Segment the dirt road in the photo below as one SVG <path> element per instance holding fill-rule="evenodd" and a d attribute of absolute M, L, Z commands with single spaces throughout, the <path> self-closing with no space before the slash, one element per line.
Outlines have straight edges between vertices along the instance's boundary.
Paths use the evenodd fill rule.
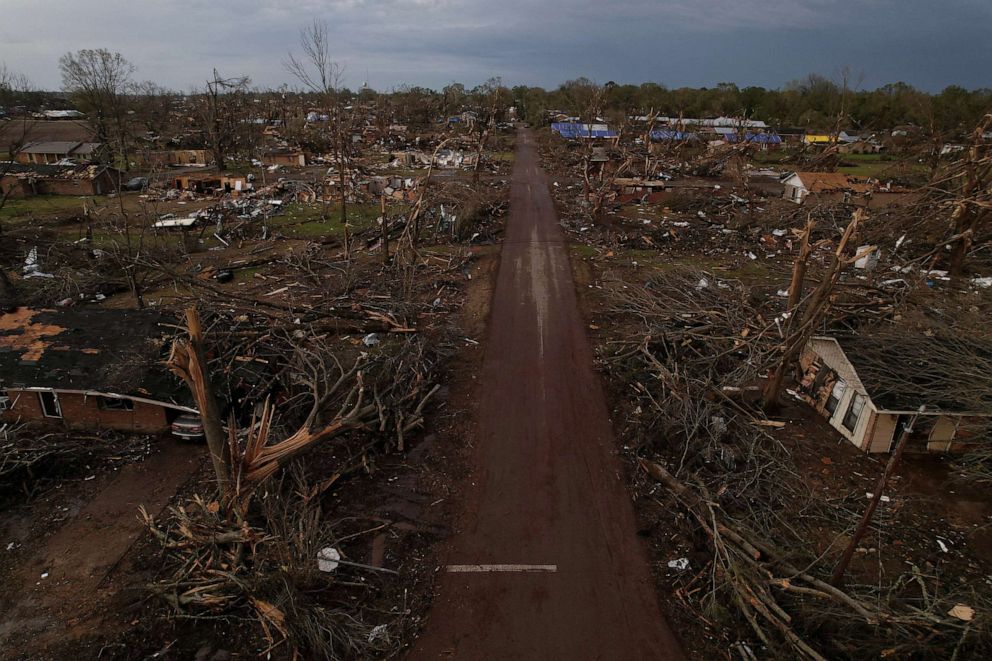
<path fill-rule="evenodd" d="M 479 392 L 478 437 L 473 478 L 465 496 L 467 510 L 452 541 L 438 595 L 424 633 L 415 645 L 409 659 L 509 660 L 514 659 L 681 659 L 681 648 L 660 611 L 645 551 L 638 540 L 632 505 L 623 482 L 605 402 L 578 307 L 564 239 L 529 131 L 523 130 L 518 143 L 511 192 L 510 216 L 495 290 Z"/>

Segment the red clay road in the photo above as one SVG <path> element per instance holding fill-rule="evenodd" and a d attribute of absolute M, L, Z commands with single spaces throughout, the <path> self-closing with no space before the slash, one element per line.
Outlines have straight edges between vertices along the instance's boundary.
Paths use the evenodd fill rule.
<path fill-rule="evenodd" d="M 467 511 L 446 553 L 450 565 L 541 565 L 538 571 L 492 571 L 493 567 L 463 568 L 469 571 L 445 572 L 425 629 L 408 658 L 415 661 L 443 659 L 508 661 L 513 659 L 570 660 L 683 659 L 681 647 L 660 610 L 645 549 L 637 535 L 632 503 L 624 484 L 603 392 L 593 367 L 593 358 L 579 310 L 563 236 L 529 130 L 520 131 L 511 188 L 510 214 L 493 301 L 479 391 L 478 436 L 473 479 L 465 494 Z"/>

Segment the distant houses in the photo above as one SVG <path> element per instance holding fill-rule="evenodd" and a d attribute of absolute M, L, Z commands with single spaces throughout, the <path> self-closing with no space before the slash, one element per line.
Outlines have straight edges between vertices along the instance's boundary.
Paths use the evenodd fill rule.
<path fill-rule="evenodd" d="M 107 151 L 104 144 L 96 142 L 47 141 L 28 143 L 16 151 L 15 160 L 22 164 L 54 164 L 68 160 L 83 163 L 90 163 L 105 160 Z"/>

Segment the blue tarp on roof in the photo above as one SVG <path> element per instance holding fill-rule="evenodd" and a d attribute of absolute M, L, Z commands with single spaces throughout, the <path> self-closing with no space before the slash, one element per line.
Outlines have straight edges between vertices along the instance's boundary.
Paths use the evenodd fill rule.
<path fill-rule="evenodd" d="M 551 126 L 552 131 L 567 139 L 592 138 L 613 138 L 617 137 L 617 133 L 609 129 L 602 129 L 590 128 L 590 125 L 578 123 L 552 123 Z"/>
<path fill-rule="evenodd" d="M 749 142 L 763 144 L 782 144 L 782 138 L 774 133 L 753 133 L 747 132 L 744 137 L 744 142 Z M 737 133 L 724 135 L 724 139 L 728 142 L 735 143 L 739 141 L 739 135 Z"/>
<path fill-rule="evenodd" d="M 673 130 L 653 130 L 650 134 L 651 139 L 657 141 L 689 141 L 698 139 L 696 133 Z"/>

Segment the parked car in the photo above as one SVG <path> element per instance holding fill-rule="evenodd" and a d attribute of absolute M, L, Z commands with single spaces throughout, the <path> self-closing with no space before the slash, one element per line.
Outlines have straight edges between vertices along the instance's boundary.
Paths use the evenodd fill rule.
<path fill-rule="evenodd" d="M 148 188 L 149 182 L 148 177 L 134 177 L 125 184 L 124 188 L 129 191 L 142 191 Z"/>
<path fill-rule="evenodd" d="M 199 440 L 204 438 L 204 433 L 203 422 L 199 415 L 191 414 L 183 414 L 174 420 L 171 425 L 171 431 L 173 435 L 186 440 Z"/>

